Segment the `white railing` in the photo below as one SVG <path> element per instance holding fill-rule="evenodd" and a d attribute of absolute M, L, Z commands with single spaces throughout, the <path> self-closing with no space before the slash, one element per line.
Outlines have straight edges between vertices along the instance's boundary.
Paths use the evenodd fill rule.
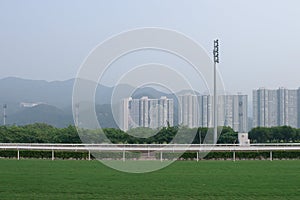
<path fill-rule="evenodd" d="M 16 150 L 17 152 L 16 156 L 19 161 L 20 157 L 20 150 L 33 150 L 52 151 L 52 160 L 56 159 L 55 158 L 55 151 L 75 151 L 88 152 L 88 160 L 91 160 L 91 152 L 123 152 L 123 161 L 125 161 L 125 151 L 134 152 L 139 152 L 143 153 L 148 152 L 148 154 L 151 152 L 160 152 L 160 160 L 163 161 L 163 157 L 162 154 L 166 152 L 197 152 L 197 161 L 199 161 L 199 154 L 202 152 L 206 153 L 211 152 L 232 152 L 233 154 L 232 160 L 235 161 L 235 152 L 247 152 L 252 151 L 261 152 L 266 151 L 270 152 L 270 160 L 272 160 L 272 151 L 300 151 L 300 143 L 278 143 L 256 144 L 247 145 L 231 144 L 218 144 L 214 145 L 210 144 L 56 144 L 34 143 L 0 143 L 0 150 Z"/>
<path fill-rule="evenodd" d="M 125 151 L 134 151 L 138 152 L 149 151 L 157 151 L 170 152 L 168 151 L 179 152 L 185 151 L 192 152 L 199 152 L 203 151 L 205 152 L 210 151 L 215 152 L 230 151 L 295 151 L 300 151 L 300 143 L 275 143 L 253 144 L 249 145 L 229 144 L 191 144 L 58 144 L 36 143 L 0 143 L 0 150 L 44 150 L 67 151 Z"/>

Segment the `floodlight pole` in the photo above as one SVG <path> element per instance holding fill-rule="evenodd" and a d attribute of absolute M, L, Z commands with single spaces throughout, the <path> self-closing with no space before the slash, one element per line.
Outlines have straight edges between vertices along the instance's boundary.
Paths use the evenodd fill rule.
<path fill-rule="evenodd" d="M 214 129 L 213 134 L 213 141 L 215 145 L 217 142 L 217 90 L 216 81 L 217 67 L 217 63 L 219 63 L 219 43 L 217 38 L 215 41 L 214 39 L 214 47 L 213 51 L 214 63 L 214 91 L 213 100 L 214 104 L 213 109 L 214 112 L 213 117 L 214 117 L 213 122 Z"/>
<path fill-rule="evenodd" d="M 75 104 L 75 125 L 78 129 L 79 125 L 79 103 Z"/>
<path fill-rule="evenodd" d="M 199 132 L 199 142 L 200 146 L 202 142 L 201 139 L 202 141 L 201 134 L 201 129 Z M 200 128 L 199 127 L 199 129 L 200 129 Z"/>
<path fill-rule="evenodd" d="M 5 127 L 6 123 L 6 119 L 7 115 L 6 114 L 7 104 L 4 104 L 3 107 L 3 124 Z"/>

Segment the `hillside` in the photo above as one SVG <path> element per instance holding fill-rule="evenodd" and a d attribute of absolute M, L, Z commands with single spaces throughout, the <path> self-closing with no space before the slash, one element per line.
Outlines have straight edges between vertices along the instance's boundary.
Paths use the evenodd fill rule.
<path fill-rule="evenodd" d="M 6 115 L 7 113 L 7 124 L 14 124 L 21 125 L 38 122 L 42 122 L 59 127 L 63 127 L 73 123 L 73 118 L 71 106 L 72 104 L 72 96 L 73 86 L 75 79 L 72 79 L 64 81 L 54 81 L 50 82 L 42 80 L 30 80 L 12 77 L 0 79 L 0 105 L 7 104 Z M 134 91 L 132 95 L 135 98 L 140 98 L 143 96 L 147 96 L 150 98 L 159 98 L 163 96 L 174 99 L 174 124 L 177 124 L 177 99 L 175 94 L 169 94 L 150 87 L 139 88 L 135 90 L 129 85 L 119 85 L 116 91 L 114 87 L 109 87 L 101 85 L 98 85 L 95 92 L 96 110 L 98 118 L 102 127 L 117 127 L 113 119 L 112 112 L 110 107 L 112 94 L 116 92 L 121 96 L 125 97 L 127 95 L 126 91 Z M 38 106 L 30 107 L 26 107 L 22 106 L 22 103 L 38 103 Z"/>

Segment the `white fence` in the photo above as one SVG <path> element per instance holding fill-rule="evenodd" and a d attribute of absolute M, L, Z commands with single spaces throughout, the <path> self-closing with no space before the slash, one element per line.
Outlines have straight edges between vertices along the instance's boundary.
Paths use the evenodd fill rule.
<path fill-rule="evenodd" d="M 139 152 L 143 153 L 156 152 L 160 152 L 161 154 L 165 152 L 197 152 L 197 161 L 198 159 L 198 153 L 205 152 L 233 152 L 233 160 L 235 160 L 235 152 L 266 152 L 266 151 L 270 152 L 270 158 L 272 161 L 272 151 L 300 151 L 300 143 L 276 143 L 254 144 L 249 145 L 229 144 L 218 144 L 214 145 L 210 144 L 148 144 L 53 144 L 31 143 L 0 143 L 0 150 L 17 150 L 17 158 L 20 159 L 20 150 L 52 151 L 52 159 L 54 159 L 54 155 L 55 151 L 68 151 L 89 152 L 89 160 L 90 158 L 90 152 L 123 152 L 124 156 L 126 154 L 124 152 Z"/>

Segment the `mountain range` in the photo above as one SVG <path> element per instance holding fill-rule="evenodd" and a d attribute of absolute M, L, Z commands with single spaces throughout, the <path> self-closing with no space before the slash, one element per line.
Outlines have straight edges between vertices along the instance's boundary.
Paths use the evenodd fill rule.
<path fill-rule="evenodd" d="M 54 81 L 50 82 L 42 80 L 31 80 L 13 77 L 9 77 L 7 78 L 0 79 L 0 104 L 7 105 L 6 114 L 6 124 L 11 124 L 22 125 L 39 122 L 46 123 L 58 127 L 64 127 L 75 123 L 73 122 L 72 107 L 72 96 L 73 86 L 75 79 L 65 80 L 67 81 Z M 101 127 L 117 127 L 117 126 L 113 119 L 110 103 L 114 88 L 102 85 L 98 85 L 95 93 L 96 111 Z M 139 98 L 143 96 L 147 96 L 150 98 L 159 98 L 162 96 L 166 96 L 174 99 L 175 106 L 177 103 L 176 94 L 168 94 L 150 87 L 139 88 L 136 90 L 128 85 L 122 85 L 117 87 L 135 90 L 131 97 L 135 98 Z M 177 113 L 175 108 L 174 113 Z"/>

